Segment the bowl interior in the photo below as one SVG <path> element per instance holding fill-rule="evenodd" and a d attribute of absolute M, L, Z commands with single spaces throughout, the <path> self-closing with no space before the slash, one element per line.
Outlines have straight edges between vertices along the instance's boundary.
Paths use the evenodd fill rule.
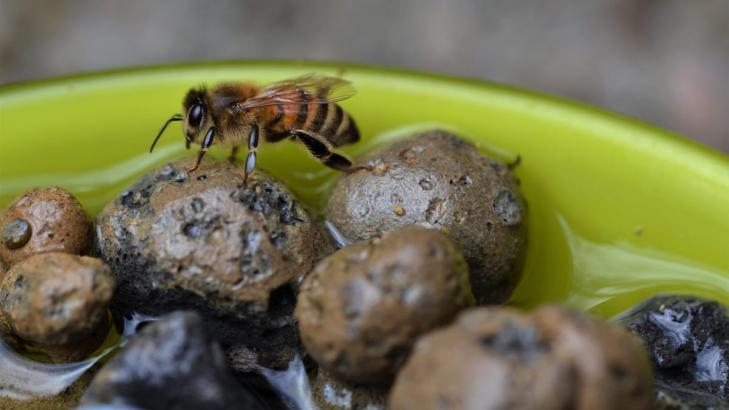
<path fill-rule="evenodd" d="M 564 302 L 609 318 L 652 294 L 669 292 L 697 294 L 729 303 L 729 159 L 724 155 L 648 125 L 571 102 L 487 83 L 393 70 L 337 64 L 261 63 L 226 63 L 148 68 L 97 74 L 9 86 L 0 89 L 0 206 L 6 206 L 16 195 L 33 186 L 59 185 L 75 193 L 92 216 L 146 170 L 173 158 L 194 153 L 185 151 L 181 131 L 175 125 L 164 135 L 153 155 L 146 152 L 163 121 L 180 110 L 182 95 L 192 86 L 224 80 L 273 81 L 309 72 L 336 75 L 339 71 L 357 87 L 358 95 L 342 103 L 357 119 L 364 141 L 344 150 L 354 156 L 386 141 L 402 137 L 411 132 L 434 127 L 445 128 L 475 142 L 486 153 L 508 161 L 520 154 L 522 161 L 515 171 L 528 204 L 529 236 L 523 278 L 510 303 L 529 308 L 545 302 Z M 295 144 L 283 143 L 262 147 L 260 165 L 285 181 L 312 207 L 320 211 L 336 174 L 324 168 Z M 213 155 L 226 156 L 219 149 Z"/>

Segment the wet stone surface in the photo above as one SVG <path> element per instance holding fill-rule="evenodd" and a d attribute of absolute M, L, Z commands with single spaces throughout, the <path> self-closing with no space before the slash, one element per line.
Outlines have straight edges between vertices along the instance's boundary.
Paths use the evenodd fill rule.
<path fill-rule="evenodd" d="M 88 249 L 90 225 L 81 204 L 69 193 L 56 186 L 46 188 L 37 188 L 29 191 L 11 204 L 8 209 L 0 218 L 0 258 L 9 264 L 13 264 L 33 254 L 52 252 L 62 252 L 74 254 L 84 253 Z"/>
<path fill-rule="evenodd" d="M 107 335 L 109 324 L 107 309 L 114 289 L 114 279 L 108 267 L 99 259 L 62 253 L 44 253 L 31 256 L 12 266 L 0 282 L 0 332 L 14 334 L 50 356 L 55 362 L 68 362 L 82 359 L 98 347 Z"/>
<path fill-rule="evenodd" d="M 334 189 L 326 209 L 327 217 L 345 237 L 352 241 L 365 240 L 409 224 L 416 224 L 445 231 L 462 249 L 470 268 L 471 284 L 478 303 L 498 303 L 507 300 L 518 280 L 515 266 L 525 240 L 525 214 L 524 203 L 517 187 L 518 183 L 505 164 L 482 155 L 474 145 L 446 132 L 435 130 L 413 136 L 358 159 L 356 165 L 369 165 L 373 171 L 360 171 L 342 176 Z"/>
<path fill-rule="evenodd" d="M 320 262 L 302 284 L 296 312 L 302 339 L 307 350 L 322 367 L 343 380 L 355 383 L 388 384 L 406 359 L 417 337 L 433 328 L 446 324 L 461 310 L 472 304 L 466 264 L 460 252 L 448 238 L 438 231 L 413 225 L 393 231 L 380 238 L 347 246 Z"/>
<path fill-rule="evenodd" d="M 314 264 L 334 249 L 323 229 L 283 185 L 258 169 L 242 189 L 243 171 L 239 166 L 207 158 L 191 178 L 185 171 L 193 165 L 190 158 L 160 166 L 143 177 L 100 213 L 97 219 L 96 250 L 117 275 L 118 285 L 112 308 L 118 316 L 130 316 L 133 312 L 156 315 L 179 309 L 193 309 L 204 315 L 207 328 L 222 344 L 228 355 L 240 370 L 250 370 L 252 363 L 284 368 L 299 347 L 293 312 L 298 285 L 303 275 L 310 271 Z"/>
<path fill-rule="evenodd" d="M 20 218 L 15 218 L 5 223 L 2 227 L 2 232 L 0 232 L 0 237 L 4 246 L 11 250 L 17 249 L 25 245 L 30 238 L 32 229 L 30 224 L 27 220 Z"/>
<path fill-rule="evenodd" d="M 387 390 L 383 388 L 347 383 L 337 379 L 323 369 L 319 369 L 318 373 L 311 383 L 311 392 L 314 403 L 318 406 L 320 410 L 349 410 L 353 409 L 364 410 L 384 410 L 386 406 Z"/>
<path fill-rule="evenodd" d="M 413 403 L 420 403 L 422 409 L 501 409 L 505 408 L 574 409 L 653 409 L 654 397 L 649 363 L 637 340 L 628 333 L 614 326 L 562 308 L 541 307 L 530 316 L 508 308 L 477 308 L 462 313 L 454 324 L 427 334 L 419 340 L 408 363 L 398 375 L 389 398 L 390 410 L 411 409 Z"/>
<path fill-rule="evenodd" d="M 228 368 L 222 350 L 205 332 L 202 319 L 196 312 L 174 312 L 149 324 L 134 337 L 119 355 L 106 364 L 94 379 L 82 401 L 84 405 L 99 403 L 120 404 L 142 408 L 148 410 L 185 409 L 267 409 L 266 405 L 250 391 L 238 383 Z"/>
<path fill-rule="evenodd" d="M 708 393 L 725 402 L 729 401 L 729 310 L 716 302 L 688 296 L 659 296 L 646 301 L 619 319 L 631 332 L 641 338 L 651 357 L 655 370 L 656 379 L 665 395 L 680 398 L 684 396 L 693 396 L 690 400 L 699 400 L 706 396 L 711 404 L 712 398 L 701 394 Z M 676 393 L 671 393 L 669 389 L 677 389 Z"/>

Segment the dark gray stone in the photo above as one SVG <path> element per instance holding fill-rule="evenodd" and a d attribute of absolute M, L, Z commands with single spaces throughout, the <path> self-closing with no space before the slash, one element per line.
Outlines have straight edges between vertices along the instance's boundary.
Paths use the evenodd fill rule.
<path fill-rule="evenodd" d="M 194 312 L 175 312 L 149 324 L 131 339 L 123 351 L 103 368 L 94 379 L 82 401 L 84 405 L 100 403 L 128 405 L 148 410 L 247 409 L 267 409 L 267 405 L 251 391 L 240 385 L 227 367 L 222 349 L 204 331 L 202 318 Z"/>
<path fill-rule="evenodd" d="M 689 296 L 666 295 L 649 299 L 626 314 L 619 319 L 631 332 L 641 338 L 652 360 L 659 389 L 665 397 L 671 397 L 677 401 L 687 398 L 689 404 L 699 400 L 707 409 L 712 403 L 729 401 L 729 310 L 717 302 Z M 719 400 L 714 400 L 710 395 Z"/>

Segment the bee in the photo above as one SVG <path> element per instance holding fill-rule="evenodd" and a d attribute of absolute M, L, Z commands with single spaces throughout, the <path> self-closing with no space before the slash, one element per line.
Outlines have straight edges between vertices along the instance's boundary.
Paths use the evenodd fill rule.
<path fill-rule="evenodd" d="M 182 121 L 186 145 L 189 150 L 191 143 L 200 144 L 196 164 L 188 173 L 195 171 L 209 148 L 215 143 L 232 148 L 231 158 L 235 158 L 240 145 L 247 143 L 248 152 L 245 164 L 245 182 L 255 167 L 259 141 L 275 143 L 287 139 L 302 143 L 312 155 L 328 167 L 345 172 L 352 172 L 366 167 L 354 167 L 348 158 L 332 151 L 336 147 L 357 142 L 361 137 L 353 118 L 336 103 L 355 94 L 354 89 L 348 81 L 338 78 L 310 74 L 264 86 L 249 83 L 223 83 L 209 89 L 203 87 L 190 89 L 182 101 L 182 114 L 175 114 L 166 121 L 150 147 L 150 153 L 170 122 Z"/>

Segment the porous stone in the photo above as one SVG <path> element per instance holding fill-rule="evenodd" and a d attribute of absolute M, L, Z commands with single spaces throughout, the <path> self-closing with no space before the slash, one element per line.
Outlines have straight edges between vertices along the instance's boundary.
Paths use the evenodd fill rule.
<path fill-rule="evenodd" d="M 461 249 L 469 265 L 471 284 L 477 303 L 498 303 L 506 301 L 519 280 L 517 264 L 525 239 L 526 228 L 524 202 L 518 188 L 518 182 L 506 165 L 481 153 L 473 144 L 445 131 L 434 130 L 412 136 L 358 158 L 355 165 L 372 168 L 343 175 L 334 188 L 326 208 L 327 217 L 346 238 L 352 241 L 366 240 L 403 226 L 413 224 L 441 230 L 454 240 Z"/>
<path fill-rule="evenodd" d="M 186 173 L 193 166 L 193 159 L 187 158 L 161 166 L 142 177 L 97 216 L 96 250 L 116 274 L 118 284 L 112 307 L 117 316 L 130 316 L 133 312 L 156 316 L 176 309 L 193 309 L 204 315 L 206 327 L 223 345 L 228 355 L 241 370 L 251 370 L 253 364 L 283 368 L 300 348 L 293 313 L 297 288 L 303 276 L 324 256 L 334 249 L 321 226 L 303 207 L 287 188 L 261 170 L 255 171 L 243 187 L 243 169 L 227 162 L 205 159 L 193 175 Z"/>
<path fill-rule="evenodd" d="M 302 283 L 296 312 L 302 339 L 307 350 L 324 369 L 348 382 L 388 384 L 406 359 L 416 339 L 429 330 L 446 324 L 460 311 L 473 303 L 468 280 L 468 271 L 463 256 L 451 240 L 438 231 L 413 225 L 392 231 L 379 238 L 345 247 L 321 261 Z"/>

